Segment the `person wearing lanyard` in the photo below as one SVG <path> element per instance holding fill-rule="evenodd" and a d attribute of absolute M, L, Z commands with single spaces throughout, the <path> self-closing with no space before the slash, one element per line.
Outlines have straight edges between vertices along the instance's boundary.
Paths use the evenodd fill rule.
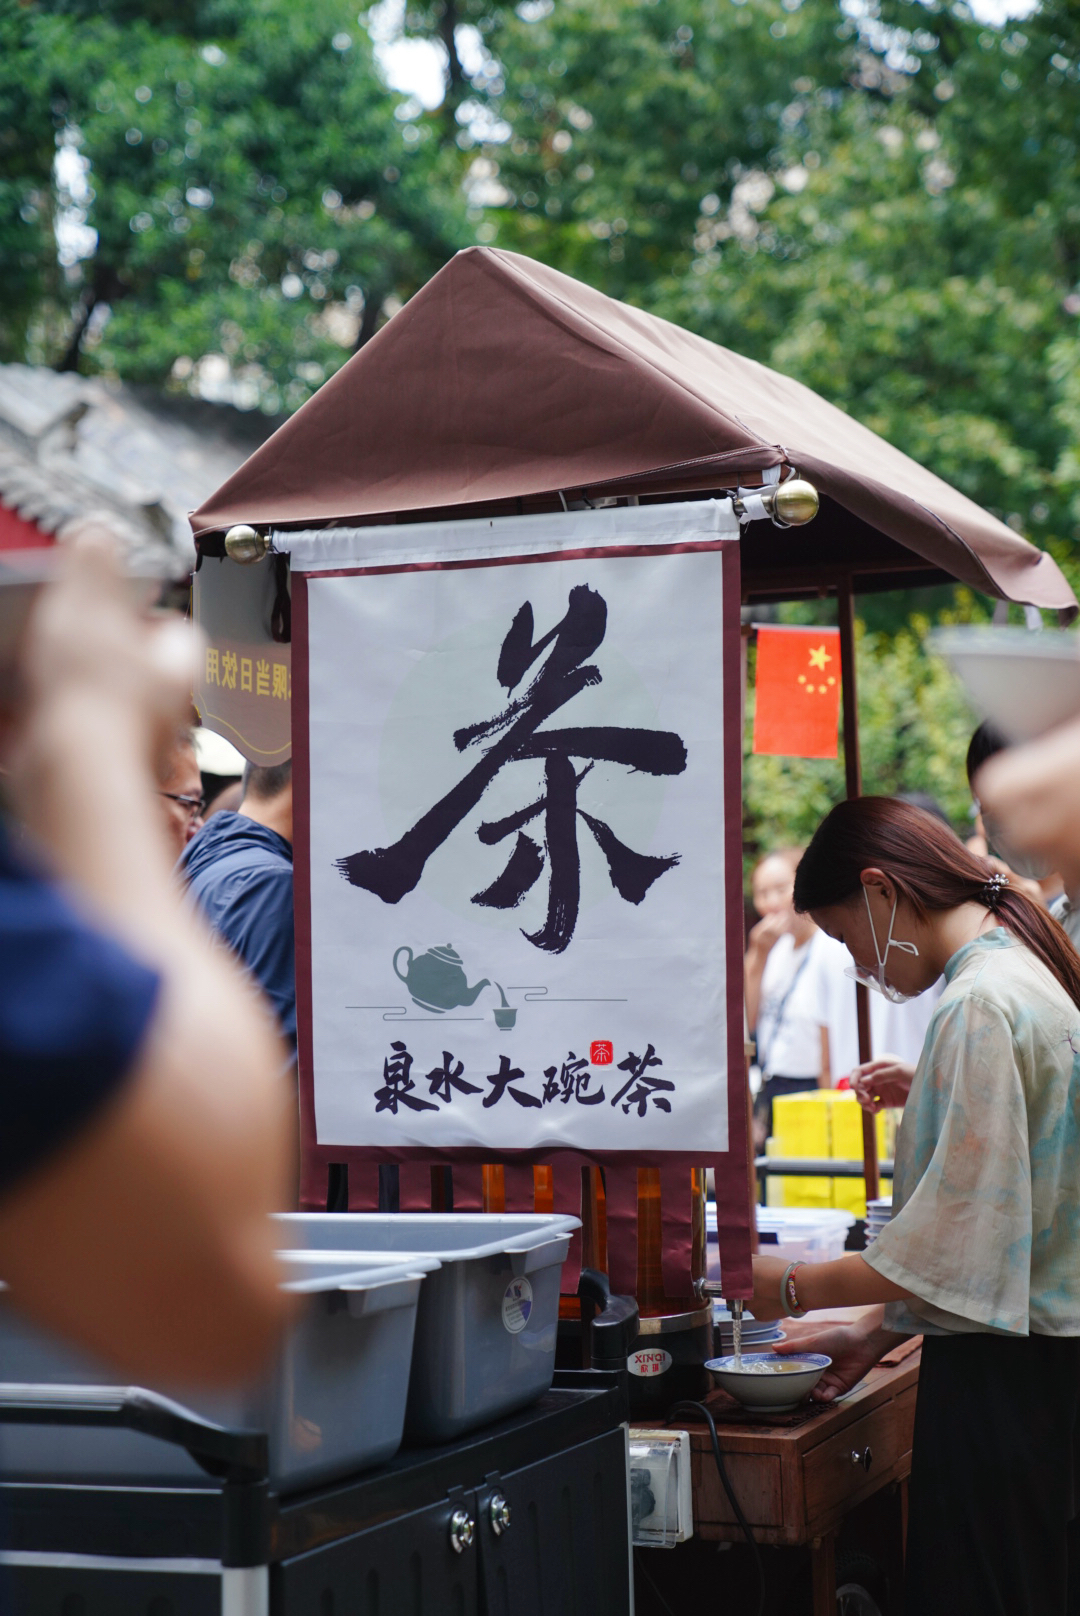
<path fill-rule="evenodd" d="M 1059 924 L 926 813 L 890 798 L 865 798 L 838 805 L 819 827 L 795 876 L 795 905 L 848 947 L 859 978 L 895 1002 L 922 992 L 943 972 L 946 979 L 910 1089 L 896 1152 L 892 1219 L 871 1249 L 814 1267 L 755 1257 L 752 1313 L 760 1319 L 846 1305 L 877 1304 L 854 1325 L 803 1326 L 780 1350 L 821 1349 L 835 1360 L 817 1393 L 827 1400 L 852 1386 L 900 1337 L 924 1336 L 913 1448 L 904 1607 L 909 1616 L 1061 1616 L 1080 1607 L 1080 960 Z"/>
<path fill-rule="evenodd" d="M 754 1106 L 755 1145 L 760 1149 L 772 1130 L 772 1102 L 777 1096 L 818 1088 L 822 1071 L 822 1039 L 813 1006 L 807 1000 L 808 988 L 816 973 L 808 968 L 821 935 L 811 919 L 795 913 L 792 901 L 795 868 L 802 849 L 780 849 L 764 857 L 753 870 L 751 891 L 755 908 L 761 918 L 750 932 L 745 964 L 745 979 L 748 1025 L 755 1031 L 758 1064 L 763 1079 Z"/>

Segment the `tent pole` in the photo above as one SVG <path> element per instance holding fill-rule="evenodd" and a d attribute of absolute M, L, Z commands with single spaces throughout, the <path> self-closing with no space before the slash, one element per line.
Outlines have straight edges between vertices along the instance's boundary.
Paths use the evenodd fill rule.
<path fill-rule="evenodd" d="M 841 661 L 845 776 L 847 798 L 858 798 L 862 793 L 861 768 L 859 745 L 855 659 L 855 620 L 854 597 L 850 574 L 844 574 L 838 582 L 837 590 Z M 880 1193 L 875 1116 L 863 1110 L 862 1121 L 865 1183 L 867 1200 L 877 1199 Z M 868 991 L 862 984 L 856 984 L 859 1059 L 861 1064 L 871 1059 L 872 1053 Z"/>

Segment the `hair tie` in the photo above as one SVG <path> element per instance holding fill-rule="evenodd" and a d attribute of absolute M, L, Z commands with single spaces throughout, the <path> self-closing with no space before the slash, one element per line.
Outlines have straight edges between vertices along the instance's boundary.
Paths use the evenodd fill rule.
<path fill-rule="evenodd" d="M 1002 892 L 1009 886 L 1009 877 L 1003 874 L 996 872 L 989 877 L 984 886 L 982 896 L 987 907 L 994 909 Z"/>

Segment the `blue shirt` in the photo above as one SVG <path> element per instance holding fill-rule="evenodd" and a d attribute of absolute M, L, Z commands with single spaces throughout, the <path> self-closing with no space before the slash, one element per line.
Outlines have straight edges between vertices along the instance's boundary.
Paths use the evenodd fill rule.
<path fill-rule="evenodd" d="M 46 1159 L 85 1125 L 131 1073 L 154 1010 L 160 978 L 86 918 L 64 892 L 19 856 L 0 822 L 0 1193 Z"/>
<path fill-rule="evenodd" d="M 241 814 L 222 811 L 214 815 L 185 848 L 178 867 L 188 882 L 191 895 L 211 925 L 258 982 L 274 1008 L 283 1036 L 296 1051 L 296 1016 L 292 846 L 283 836 Z"/>

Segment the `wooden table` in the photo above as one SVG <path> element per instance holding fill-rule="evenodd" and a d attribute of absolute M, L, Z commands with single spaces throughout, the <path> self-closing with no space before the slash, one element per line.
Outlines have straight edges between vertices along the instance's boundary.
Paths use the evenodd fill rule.
<path fill-rule="evenodd" d="M 731 1485 L 760 1545 L 811 1548 L 814 1616 L 836 1616 L 835 1537 L 846 1515 L 873 1494 L 896 1482 L 902 1483 L 903 1528 L 906 1532 L 906 1480 L 909 1473 L 920 1351 L 917 1339 L 887 1356 L 845 1400 L 835 1405 L 808 1404 L 796 1412 L 766 1418 L 748 1413 L 723 1392 L 715 1392 L 705 1401 L 714 1417 Z M 717 1472 L 706 1425 L 686 1423 L 691 1439 L 695 1533 L 704 1540 L 742 1542 L 743 1537 Z"/>

